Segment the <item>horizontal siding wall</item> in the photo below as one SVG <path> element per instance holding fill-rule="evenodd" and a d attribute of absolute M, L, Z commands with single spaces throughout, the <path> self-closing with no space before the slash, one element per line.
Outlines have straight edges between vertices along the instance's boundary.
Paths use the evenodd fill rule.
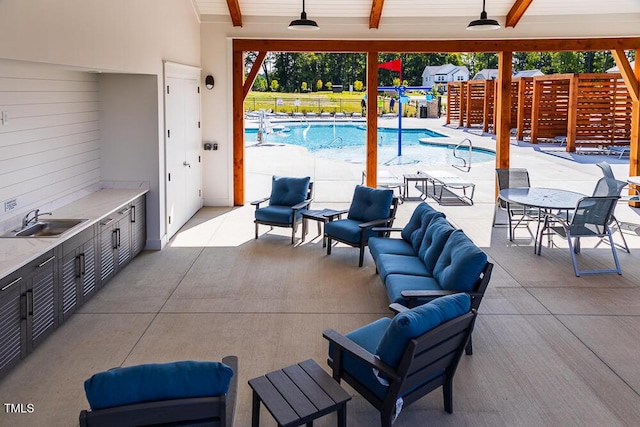
<path fill-rule="evenodd" d="M 4 124 L 0 123 L 0 224 L 10 218 L 36 208 L 42 208 L 100 181 L 100 143 L 98 81 L 98 74 L 66 70 L 42 65 L 0 60 L 0 111 L 7 115 L 8 119 Z M 17 205 L 13 210 L 6 211 L 5 202 L 16 199 Z"/>

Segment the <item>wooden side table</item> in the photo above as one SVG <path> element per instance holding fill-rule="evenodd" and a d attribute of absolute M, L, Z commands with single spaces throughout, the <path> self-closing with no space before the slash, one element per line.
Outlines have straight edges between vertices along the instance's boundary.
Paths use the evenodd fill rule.
<path fill-rule="evenodd" d="M 253 391 L 252 414 L 252 427 L 259 427 L 260 405 L 261 401 L 277 422 L 279 427 L 291 427 L 304 425 L 312 426 L 314 420 L 337 410 L 338 427 L 346 427 L 346 403 L 352 398 L 340 385 L 312 359 L 301 362 L 250 380 L 249 384 Z"/>

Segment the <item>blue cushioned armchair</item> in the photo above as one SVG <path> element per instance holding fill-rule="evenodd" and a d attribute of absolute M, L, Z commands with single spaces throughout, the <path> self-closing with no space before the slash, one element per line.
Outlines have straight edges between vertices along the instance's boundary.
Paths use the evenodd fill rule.
<path fill-rule="evenodd" d="M 360 249 L 359 260 L 359 267 L 363 266 L 364 250 L 368 243 L 369 238 L 378 234 L 372 228 L 377 227 L 392 227 L 395 217 L 398 204 L 398 200 L 393 194 L 393 190 L 387 189 L 375 189 L 357 184 L 349 210 L 335 213 L 328 218 L 329 222 L 325 223 L 324 233 L 327 240 L 327 254 L 331 255 L 332 239 Z M 334 219 L 346 212 L 348 217 L 344 219 Z"/>
<path fill-rule="evenodd" d="M 313 184 L 310 180 L 310 177 L 299 178 L 293 177 L 278 177 L 274 176 L 272 180 L 272 190 L 270 196 L 250 203 L 256 207 L 255 216 L 255 239 L 258 239 L 258 225 L 261 224 L 265 225 L 290 228 L 292 229 L 291 243 L 293 244 L 298 225 L 302 220 L 302 212 L 308 210 L 313 196 Z M 269 202 L 268 206 L 260 207 L 261 203 Z"/>
<path fill-rule="evenodd" d="M 126 427 L 159 425 L 166 426 L 179 426 L 192 425 L 218 427 L 229 427 L 233 425 L 237 387 L 238 360 L 236 356 L 225 356 L 221 362 L 191 361 L 138 365 L 113 369 L 95 374 L 84 382 L 85 391 L 91 410 L 84 410 L 80 412 L 79 423 L 80 427 Z"/>
<path fill-rule="evenodd" d="M 331 329 L 324 331 L 323 336 L 330 341 L 328 365 L 333 369 L 333 378 L 339 382 L 343 379 L 381 413 L 381 426 L 390 427 L 402 408 L 407 406 L 434 390 L 442 386 L 445 410 L 451 414 L 453 410 L 453 378 L 459 362 L 474 325 L 476 313 L 470 306 L 470 297 L 464 293 L 438 298 L 421 306 L 403 311 L 392 319 L 382 318 L 344 335 Z"/>

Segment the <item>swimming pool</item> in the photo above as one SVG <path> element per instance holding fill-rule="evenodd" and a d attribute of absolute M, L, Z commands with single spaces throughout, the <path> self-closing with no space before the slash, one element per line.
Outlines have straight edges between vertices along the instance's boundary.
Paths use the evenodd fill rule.
<path fill-rule="evenodd" d="M 262 139 L 263 144 L 290 144 L 304 147 L 316 156 L 355 163 L 365 163 L 366 126 L 362 125 L 338 123 L 284 123 L 269 127 Z M 378 128 L 378 163 L 390 165 L 413 164 L 441 165 L 460 164 L 460 160 L 453 157 L 453 147 L 458 141 L 447 144 L 448 138 L 444 135 L 429 129 L 402 129 L 402 156 L 398 157 L 398 129 Z M 472 154 L 472 163 L 495 161 L 495 153 L 474 148 Z M 246 141 L 255 141 L 257 137 L 257 129 L 245 129 L 245 137 Z M 419 141 L 426 138 L 433 139 L 432 143 Z M 442 143 L 434 142 L 442 138 Z M 460 151 L 469 149 L 462 147 Z M 468 154 L 464 153 L 465 159 Z"/>

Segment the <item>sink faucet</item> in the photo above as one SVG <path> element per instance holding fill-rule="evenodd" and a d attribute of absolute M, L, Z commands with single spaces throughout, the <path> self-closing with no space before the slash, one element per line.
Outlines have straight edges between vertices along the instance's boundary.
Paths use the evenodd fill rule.
<path fill-rule="evenodd" d="M 22 224 L 22 228 L 26 228 L 29 224 L 33 223 L 37 223 L 39 220 L 39 216 L 42 215 L 49 215 L 53 214 L 51 212 L 45 213 L 40 213 L 40 209 L 35 209 L 30 211 L 23 217 Z M 33 217 L 30 218 L 30 217 L 33 212 Z"/>

